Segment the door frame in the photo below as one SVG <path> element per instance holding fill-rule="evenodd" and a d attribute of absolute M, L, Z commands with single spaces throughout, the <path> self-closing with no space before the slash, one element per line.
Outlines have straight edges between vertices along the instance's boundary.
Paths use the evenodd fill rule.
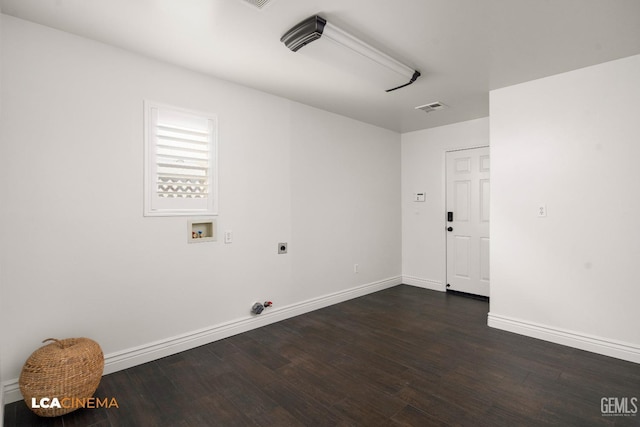
<path fill-rule="evenodd" d="M 444 291 L 447 292 L 448 274 L 448 255 L 447 222 L 447 163 L 446 159 L 449 152 L 456 152 L 482 148 L 488 148 L 490 152 L 490 144 L 486 144 L 472 145 L 472 146 L 449 149 L 445 149 L 442 154 L 443 170 L 442 198 L 441 201 L 443 207 L 442 216 L 442 221 L 443 225 L 442 230 L 444 241 L 444 260 L 445 280 L 443 284 Z M 491 227 L 489 227 L 489 236 L 491 236 Z M 491 246 L 491 239 L 489 239 L 489 246 Z M 491 286 L 489 289 L 489 293 L 491 293 Z M 489 173 L 491 177 L 491 169 Z M 491 189 L 490 194 L 491 196 Z"/>

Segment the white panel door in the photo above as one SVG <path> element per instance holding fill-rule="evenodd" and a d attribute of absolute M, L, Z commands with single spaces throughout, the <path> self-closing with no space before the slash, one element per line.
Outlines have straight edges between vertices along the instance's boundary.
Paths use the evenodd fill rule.
<path fill-rule="evenodd" d="M 490 191 L 489 168 L 489 147 L 446 152 L 446 199 L 447 267 L 447 289 L 480 295 L 489 296 L 489 195 Z"/>

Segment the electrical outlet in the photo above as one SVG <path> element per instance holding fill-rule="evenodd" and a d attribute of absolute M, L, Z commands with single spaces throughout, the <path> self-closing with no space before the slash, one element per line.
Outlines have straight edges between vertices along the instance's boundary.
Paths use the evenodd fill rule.
<path fill-rule="evenodd" d="M 359 273 L 359 264 L 354 264 L 353 271 L 354 269 L 354 273 Z"/>
<path fill-rule="evenodd" d="M 224 242 L 225 244 L 229 244 L 233 242 L 233 238 L 232 231 L 230 230 L 226 230 L 224 233 Z"/>
<path fill-rule="evenodd" d="M 537 212 L 537 216 L 540 217 L 546 217 L 547 215 L 547 209 L 546 204 L 539 204 Z"/>

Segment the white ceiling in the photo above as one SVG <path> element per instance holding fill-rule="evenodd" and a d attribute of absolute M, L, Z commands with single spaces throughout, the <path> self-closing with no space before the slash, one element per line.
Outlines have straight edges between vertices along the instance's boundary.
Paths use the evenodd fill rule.
<path fill-rule="evenodd" d="M 489 116 L 489 90 L 640 53 L 640 0 L 272 0 L 262 11 L 242 0 L 0 0 L 1 9 L 4 13 L 119 47 L 396 131 L 405 132 Z M 355 76 L 336 64 L 325 63 L 307 55 L 291 52 L 279 41 L 284 32 L 300 21 L 316 14 L 421 71 L 422 76 L 412 85 L 389 94 L 375 86 L 364 76 Z M 413 107 L 440 100 L 450 108 L 427 114 Z"/>

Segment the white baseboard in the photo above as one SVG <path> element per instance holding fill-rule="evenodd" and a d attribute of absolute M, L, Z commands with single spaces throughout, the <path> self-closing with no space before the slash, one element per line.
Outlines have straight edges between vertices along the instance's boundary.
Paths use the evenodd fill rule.
<path fill-rule="evenodd" d="M 4 384 L 0 383 L 0 426 L 4 425 L 3 424 L 4 416 L 4 400 L 3 385 Z"/>
<path fill-rule="evenodd" d="M 23 398 L 19 389 L 18 379 L 14 379 L 16 380 L 7 381 L 2 384 L 3 393 L 3 410 L 4 408 L 4 404 L 8 404 L 17 401 L 22 400 Z"/>
<path fill-rule="evenodd" d="M 402 283 L 404 284 L 427 289 L 445 292 L 446 290 L 444 283 L 438 281 L 410 276 L 402 275 Z"/>
<path fill-rule="evenodd" d="M 488 326 L 499 329 L 567 346 L 600 354 L 636 363 L 640 363 L 640 346 L 633 344 L 588 335 L 521 320 L 504 316 L 488 313 Z"/>
<path fill-rule="evenodd" d="M 109 374 L 168 356 L 270 324 L 332 305 L 402 284 L 402 278 L 398 276 L 311 299 L 298 303 L 278 308 L 271 308 L 258 316 L 249 316 L 233 321 L 220 324 L 150 343 L 105 355 L 105 362 L 104 375 Z M 1 384 L 5 403 L 10 403 L 22 400 L 17 378 Z"/>

